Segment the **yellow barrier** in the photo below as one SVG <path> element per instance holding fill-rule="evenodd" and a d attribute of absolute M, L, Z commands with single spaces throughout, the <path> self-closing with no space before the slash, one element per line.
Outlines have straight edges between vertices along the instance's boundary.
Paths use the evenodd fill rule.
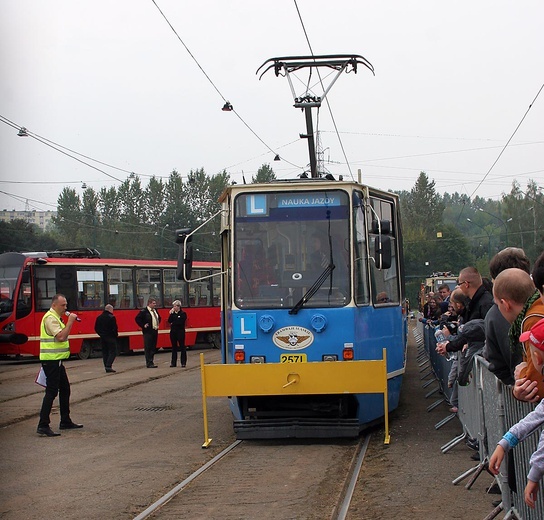
<path fill-rule="evenodd" d="M 387 375 L 386 358 L 386 349 L 383 349 L 383 359 L 377 360 L 338 362 L 283 363 L 245 364 L 224 364 L 204 365 L 204 353 L 200 354 L 204 427 L 205 443 L 201 446 L 206 449 L 212 441 L 208 434 L 207 397 L 287 395 L 381 393 L 384 397 L 385 436 L 384 444 L 389 444 Z"/>

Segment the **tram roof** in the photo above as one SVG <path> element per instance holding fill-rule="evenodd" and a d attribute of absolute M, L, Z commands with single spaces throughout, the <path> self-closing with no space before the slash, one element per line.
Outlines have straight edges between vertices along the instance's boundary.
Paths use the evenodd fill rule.
<path fill-rule="evenodd" d="M 298 189 L 326 189 L 351 188 L 357 187 L 364 190 L 367 189 L 372 192 L 390 197 L 398 198 L 397 194 L 390 191 L 386 191 L 363 184 L 353 180 L 334 180 L 323 178 L 299 178 L 295 179 L 277 180 L 268 183 L 234 184 L 227 187 L 219 198 L 219 202 L 223 202 L 229 192 L 257 191 L 261 190 L 266 191 L 272 191 L 276 190 L 281 191 L 294 187 Z"/>

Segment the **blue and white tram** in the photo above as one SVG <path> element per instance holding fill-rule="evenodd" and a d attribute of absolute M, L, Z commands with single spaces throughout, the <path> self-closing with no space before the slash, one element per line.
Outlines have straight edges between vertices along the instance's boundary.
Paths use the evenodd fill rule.
<path fill-rule="evenodd" d="M 314 437 L 357 436 L 364 427 L 384 419 L 384 396 L 376 394 L 326 393 L 330 378 L 358 378 L 348 365 L 358 360 L 381 360 L 386 348 L 388 406 L 390 410 L 398 406 L 402 377 L 405 370 L 406 316 L 403 304 L 404 294 L 401 237 L 398 199 L 396 195 L 351 182 L 312 179 L 259 184 L 230 186 L 222 196 L 222 360 L 224 364 L 247 364 L 255 367 L 245 371 L 243 377 L 259 388 L 259 395 L 229 396 L 237 438 Z M 259 369 L 262 364 L 291 364 L 293 370 L 303 364 L 324 364 L 312 384 L 324 392 L 311 395 L 278 395 L 265 372 Z"/>

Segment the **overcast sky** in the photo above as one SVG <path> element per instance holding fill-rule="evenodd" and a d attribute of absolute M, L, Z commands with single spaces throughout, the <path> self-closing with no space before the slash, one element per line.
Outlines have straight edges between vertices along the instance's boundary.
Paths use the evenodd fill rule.
<path fill-rule="evenodd" d="M 269 72 L 259 81 L 256 70 L 269 57 L 311 54 L 304 27 L 314 54 L 360 54 L 373 64 L 376 76 L 362 66 L 356 74 L 343 74 L 327 94 L 338 135 L 326 104 L 318 117 L 324 164 L 331 173 L 349 178 L 361 168 L 364 182 L 382 189 L 411 189 L 422 170 L 435 180 L 438 192 L 460 193 L 498 199 L 517 179 L 524 188 L 529 178 L 544 186 L 544 92 L 537 98 L 514 137 L 483 183 L 478 187 L 523 118 L 544 83 L 544 3 L 540 0 L 509 1 L 491 0 L 444 2 L 433 0 L 398 1 L 216 0 L 114 0 L 0 0 L 0 116 L 40 137 L 118 169 L 77 156 L 103 173 L 50 148 L 32 137 L 18 138 L 16 129 L 2 121 L 0 129 L 0 209 L 25 209 L 54 210 L 62 186 L 72 186 L 82 193 L 82 182 L 98 191 L 102 186 L 117 186 L 133 171 L 146 183 L 151 175 L 166 179 L 174 168 L 185 178 L 191 169 L 203 168 L 209 175 L 225 170 L 239 183 L 243 172 L 248 182 L 264 162 L 271 165 L 279 178 L 293 178 L 309 166 L 307 143 L 298 136 L 306 131 L 304 113 L 294 108 L 288 81 Z M 307 76 L 300 73 L 294 87 L 302 95 Z M 237 112 L 221 111 L 226 99 Z M 174 34 L 157 5 L 180 37 Z M 285 160 L 273 161 L 276 152 Z M 312 92 L 322 94 L 318 84 Z"/>

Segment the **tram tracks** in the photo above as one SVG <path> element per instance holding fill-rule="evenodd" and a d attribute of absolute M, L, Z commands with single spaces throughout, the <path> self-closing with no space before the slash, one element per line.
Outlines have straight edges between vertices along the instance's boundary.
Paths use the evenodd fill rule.
<path fill-rule="evenodd" d="M 134 520 L 158 519 L 179 517 L 234 518 L 330 518 L 334 520 L 344 520 L 347 516 L 370 439 L 368 434 L 357 441 L 335 441 L 331 443 L 295 440 L 267 441 L 236 441 L 230 445 L 136 516 Z"/>
<path fill-rule="evenodd" d="M 85 360 L 70 360 L 66 365 L 72 390 L 71 403 L 74 406 L 114 393 L 123 392 L 156 380 L 176 378 L 181 375 L 198 374 L 198 365 L 194 363 L 182 372 L 169 369 L 154 371 L 147 370 L 141 356 L 129 356 L 116 360 L 117 374 L 105 374 L 101 359 Z M 31 362 L 21 362 L 15 365 L 0 363 L 0 387 L 2 391 L 0 397 L 0 429 L 38 416 L 43 388 L 34 382 L 40 366 L 38 359 Z M 171 357 L 167 352 L 155 358 L 161 368 L 167 368 Z M 213 361 L 219 356 L 214 354 Z M 55 401 L 54 411 L 58 402 Z"/>

